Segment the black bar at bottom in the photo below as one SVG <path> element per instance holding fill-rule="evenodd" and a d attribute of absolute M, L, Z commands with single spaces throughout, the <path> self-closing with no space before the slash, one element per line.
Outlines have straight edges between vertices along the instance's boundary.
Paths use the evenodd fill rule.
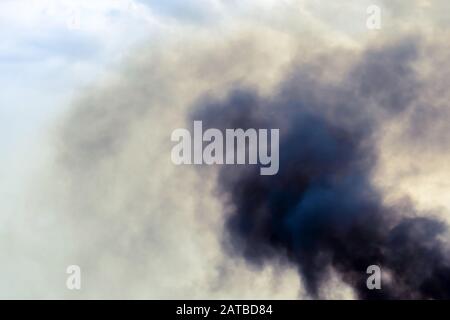
<path fill-rule="evenodd" d="M 137 317 L 145 319 L 259 319 L 303 319 L 310 320 L 323 317 L 343 317 L 347 319 L 352 317 L 363 320 L 369 317 L 383 319 L 396 313 L 401 314 L 403 319 L 410 314 L 416 316 L 424 313 L 428 316 L 439 315 L 446 315 L 450 309 L 450 301 L 323 301 L 313 300 L 309 301 L 291 300 L 143 300 L 108 300 L 34 301 L 10 301 L 0 301 L 0 306 L 3 312 L 12 311 L 15 317 L 31 311 L 31 315 L 57 315 L 59 319 L 74 318 L 82 319 L 96 315 L 104 317 L 111 315 L 115 318 L 133 319 Z"/>

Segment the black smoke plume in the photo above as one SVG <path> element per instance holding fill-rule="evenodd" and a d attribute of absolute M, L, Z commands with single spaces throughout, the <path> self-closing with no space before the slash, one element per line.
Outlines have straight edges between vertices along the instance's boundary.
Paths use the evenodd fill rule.
<path fill-rule="evenodd" d="M 315 69 L 304 66 L 294 67 L 275 93 L 267 98 L 249 88 L 235 88 L 223 99 L 203 98 L 191 118 L 203 121 L 204 128 L 280 128 L 280 170 L 276 176 L 260 176 L 259 167 L 250 165 L 220 166 L 218 192 L 225 198 L 229 214 L 226 223 L 227 236 L 232 252 L 240 254 L 250 262 L 259 265 L 275 257 L 283 256 L 296 265 L 311 297 L 320 297 L 319 291 L 331 267 L 339 273 L 344 281 L 352 286 L 360 299 L 450 299 L 450 266 L 447 252 L 441 239 L 448 227 L 438 219 L 425 217 L 407 201 L 394 205 L 385 205 L 382 193 L 372 183 L 377 161 L 377 140 L 383 123 L 401 118 L 417 96 L 422 84 L 413 69 L 418 53 L 417 42 L 408 40 L 382 49 L 372 49 L 363 54 L 339 82 L 325 82 L 313 73 Z M 384 275 L 381 290 L 370 290 L 366 288 L 367 267 L 374 264 L 379 265 Z"/>

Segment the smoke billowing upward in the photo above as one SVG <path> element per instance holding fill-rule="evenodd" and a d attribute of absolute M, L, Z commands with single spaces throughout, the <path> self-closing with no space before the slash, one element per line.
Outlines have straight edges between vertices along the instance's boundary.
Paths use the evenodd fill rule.
<path fill-rule="evenodd" d="M 353 287 L 358 297 L 365 299 L 380 298 L 384 299 L 407 298 L 441 299 L 450 297 L 450 265 L 445 247 L 440 237 L 448 231 L 446 225 L 433 218 L 425 217 L 407 200 L 395 204 L 385 204 L 383 193 L 372 183 L 377 161 L 377 139 L 383 124 L 391 119 L 399 119 L 407 113 L 422 85 L 413 68 L 417 56 L 418 44 L 411 38 L 392 46 L 367 50 L 343 78 L 336 83 L 324 82 L 305 65 L 293 68 L 274 95 L 264 96 L 247 87 L 237 87 L 221 100 L 208 98 L 200 101 L 192 119 L 203 121 L 204 127 L 227 128 L 280 128 L 280 172 L 274 176 L 260 176 L 256 166 L 224 166 L 220 168 L 218 191 L 225 199 L 229 214 L 226 223 L 227 237 L 230 251 L 244 256 L 249 262 L 259 265 L 275 257 L 283 256 L 296 265 L 311 297 L 320 297 L 319 292 L 331 268 L 339 273 L 344 281 Z M 372 264 L 380 265 L 384 276 L 382 290 L 368 290 L 366 286 L 366 268 Z"/>
<path fill-rule="evenodd" d="M 301 0 L 177 1 L 121 0 L 79 4 L 79 26 L 67 29 L 67 4 L 50 9 L 44 0 L 31 6 L 23 1 L 0 1 L 0 23 L 5 39 L 0 46 L 1 81 L 0 112 L 0 214 L 2 265 L 0 275 L 0 298 L 12 299 L 290 299 L 449 298 L 450 192 L 450 25 L 448 0 L 330 1 Z M 192 127 L 194 120 L 203 120 L 203 127 L 280 129 L 279 163 L 276 176 L 260 176 L 263 165 L 220 165 L 199 169 L 193 165 L 175 165 L 171 160 L 173 130 Z M 382 267 L 382 291 L 366 289 L 366 268 L 373 264 Z M 78 265 L 82 270 L 82 290 L 66 290 L 67 266 Z M 375 16 L 366 9 L 380 6 L 381 29 L 367 28 Z"/>

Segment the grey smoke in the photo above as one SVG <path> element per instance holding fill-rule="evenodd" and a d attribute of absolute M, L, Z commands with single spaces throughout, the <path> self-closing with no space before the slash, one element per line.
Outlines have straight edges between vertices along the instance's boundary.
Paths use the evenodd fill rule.
<path fill-rule="evenodd" d="M 386 163 L 377 158 L 393 148 L 410 157 L 412 148 L 428 148 L 426 141 L 436 142 L 432 153 L 445 160 L 442 145 L 434 137 L 442 137 L 447 132 L 446 125 L 431 131 L 421 129 L 426 124 L 415 120 L 419 113 L 430 114 L 421 102 L 425 99 L 436 115 L 431 118 L 447 119 L 448 113 L 433 98 L 436 78 L 417 71 L 425 63 L 443 80 L 447 79 L 445 69 L 433 64 L 433 59 L 447 51 L 445 46 L 425 56 L 428 46 L 424 40 L 406 37 L 387 42 L 381 41 L 362 53 L 354 49 L 331 47 L 317 39 L 316 45 L 322 50 L 312 50 L 308 40 L 304 41 L 275 32 L 250 30 L 241 34 L 207 41 L 192 39 L 144 49 L 132 55 L 112 80 L 104 79 L 74 102 L 72 110 L 59 124 L 55 137 L 55 159 L 51 177 L 52 201 L 57 198 L 58 225 L 64 232 L 67 254 L 60 262 L 62 271 L 67 263 L 78 263 L 85 270 L 87 287 L 80 297 L 155 297 L 159 298 L 196 297 L 338 297 L 350 287 L 361 298 L 372 298 L 360 287 L 366 265 L 378 262 L 396 275 L 400 284 L 395 291 L 389 284 L 381 297 L 443 297 L 447 292 L 428 279 L 441 279 L 447 264 L 444 246 L 445 224 L 404 200 L 388 206 L 384 202 L 387 191 L 374 185 L 377 171 Z M 170 134 L 173 129 L 189 126 L 197 116 L 214 127 L 280 127 L 288 153 L 277 180 L 259 180 L 248 167 L 204 169 L 175 168 L 170 161 Z M 305 169 L 328 183 L 337 183 L 340 189 L 325 190 L 324 197 L 340 198 L 344 207 L 356 201 L 369 212 L 361 217 L 358 210 L 349 210 L 349 217 L 342 229 L 330 221 L 340 220 L 341 215 L 324 214 L 324 223 L 313 226 L 324 233 L 311 237 L 313 249 L 304 266 L 285 241 L 275 238 L 267 240 L 267 230 L 277 226 L 270 223 L 270 214 L 291 206 L 291 200 L 271 202 L 270 193 L 282 194 L 286 191 L 294 203 L 302 196 L 293 179 Z M 333 180 L 341 170 L 345 174 L 353 171 L 357 183 L 345 185 Z M 424 255 L 435 262 L 428 272 L 414 278 L 411 274 L 421 268 Z M 365 236 L 373 238 L 375 245 L 357 247 Z M 390 125 L 400 123 L 400 134 L 388 135 Z M 406 259 L 414 262 L 403 277 L 400 271 Z M 384 256 L 374 249 L 378 246 L 393 251 Z M 426 132 L 413 141 L 409 132 Z M 301 141 L 306 142 L 300 151 L 291 148 Z M 360 255 L 359 249 L 368 249 L 369 256 Z M 318 146 L 322 146 L 323 157 L 316 153 Z M 293 269 L 300 271 L 301 277 L 299 282 Z M 336 148 L 326 148 L 329 142 L 336 143 Z M 384 144 L 384 139 L 392 138 L 391 145 Z M 398 254 L 400 262 L 389 259 Z M 253 218 L 248 220 L 243 215 L 249 213 Z M 328 293 L 322 290 L 329 284 Z M 285 234 L 291 238 L 296 232 Z"/>
<path fill-rule="evenodd" d="M 422 82 L 414 69 L 421 47 L 420 39 L 404 38 L 394 44 L 367 50 L 338 83 L 332 85 L 321 81 L 308 67 L 295 65 L 273 95 L 263 96 L 251 89 L 238 87 L 230 91 L 225 99 L 206 98 L 198 102 L 197 109 L 192 116 L 192 120 L 202 120 L 206 128 L 280 128 L 280 173 L 272 177 L 260 177 L 254 168 L 241 166 L 221 167 L 218 182 L 218 189 L 228 209 L 226 236 L 229 253 L 242 255 L 250 263 L 259 265 L 279 256 L 285 257 L 297 267 L 312 297 L 319 297 L 320 288 L 327 279 L 330 268 L 337 270 L 345 281 L 354 288 L 360 299 L 448 299 L 450 295 L 450 269 L 449 252 L 442 238 L 448 235 L 448 226 L 440 219 L 426 217 L 406 199 L 391 206 L 385 204 L 381 191 L 376 188 L 372 181 L 377 162 L 378 138 L 387 121 L 402 121 L 414 106 L 414 102 L 427 84 Z M 379 265 L 390 278 L 384 282 L 381 291 L 366 288 L 366 268 L 373 264 Z M 413 130 L 420 130 L 421 122 L 412 122 Z"/>

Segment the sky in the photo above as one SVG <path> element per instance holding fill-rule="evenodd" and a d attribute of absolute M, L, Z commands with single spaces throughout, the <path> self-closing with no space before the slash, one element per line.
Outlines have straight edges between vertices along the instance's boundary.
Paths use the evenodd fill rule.
<path fill-rule="evenodd" d="M 421 77 L 420 98 L 414 99 L 414 111 L 402 120 L 386 123 L 378 145 L 381 162 L 373 179 L 385 195 L 383 202 L 393 202 L 408 196 L 419 210 L 431 211 L 443 219 L 448 219 L 450 184 L 441 178 L 449 175 L 447 144 L 445 87 L 450 75 L 445 61 L 449 26 L 447 1 L 396 1 L 232 0 L 112 0 L 77 1 L 51 0 L 0 0 L 0 217 L 1 249 L 7 260 L 0 268 L 0 298 L 206 298 L 311 298 L 297 267 L 282 256 L 261 265 L 255 265 L 224 249 L 222 236 L 227 217 L 223 202 L 215 196 L 220 171 L 203 173 L 196 170 L 173 168 L 164 155 L 169 147 L 167 129 L 185 125 L 194 105 L 205 94 L 220 99 L 236 85 L 253 88 L 264 97 L 272 95 L 291 72 L 292 65 L 337 87 L 353 64 L 364 59 L 366 48 L 384 48 L 405 38 L 419 37 L 421 58 L 413 67 Z M 355 293 L 339 271 L 331 268 L 321 291 L 324 298 L 356 298 Z M 65 288 L 66 265 L 79 264 L 84 271 L 83 289 L 75 292 Z M 366 24 L 370 4 L 381 8 L 381 30 L 369 30 Z M 428 119 L 429 125 L 407 127 L 415 118 Z M 435 113 L 416 107 L 430 103 Z M 426 53 L 433 53 L 433 59 L 427 59 Z"/>

